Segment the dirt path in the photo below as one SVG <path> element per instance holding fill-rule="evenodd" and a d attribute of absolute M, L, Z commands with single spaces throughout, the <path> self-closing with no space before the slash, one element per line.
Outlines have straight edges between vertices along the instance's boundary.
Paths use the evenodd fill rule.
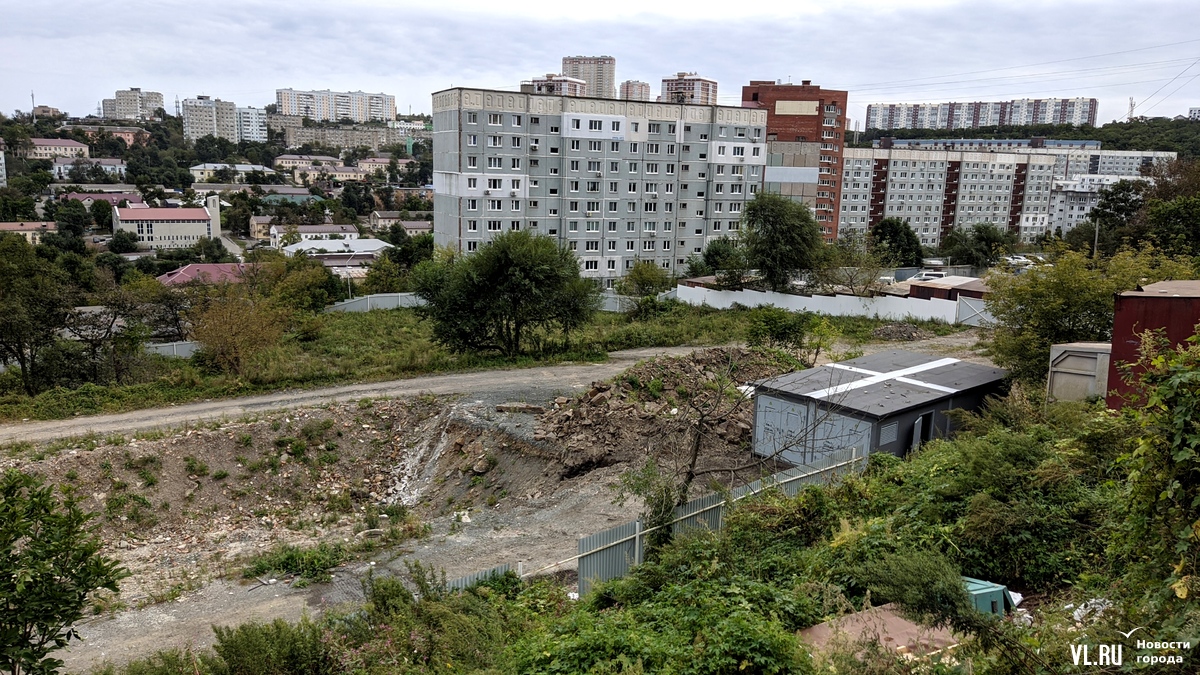
<path fill-rule="evenodd" d="M 618 351 L 610 354 L 608 361 L 600 363 L 577 363 L 521 369 L 476 372 L 417 377 L 409 379 L 321 388 L 201 402 L 115 414 L 83 417 L 61 420 L 0 424 L 0 444 L 24 441 L 39 443 L 60 438 L 96 434 L 129 433 L 152 428 L 176 428 L 193 422 L 223 418 L 234 419 L 247 414 L 373 398 L 408 396 L 430 393 L 439 395 L 459 394 L 516 400 L 549 399 L 559 394 L 579 390 L 594 381 L 611 378 L 638 361 L 660 355 L 679 355 L 693 352 L 697 347 L 673 347 Z"/>

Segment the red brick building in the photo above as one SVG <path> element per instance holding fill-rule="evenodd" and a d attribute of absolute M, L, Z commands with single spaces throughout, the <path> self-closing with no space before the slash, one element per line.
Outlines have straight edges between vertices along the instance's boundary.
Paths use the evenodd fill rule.
<path fill-rule="evenodd" d="M 828 239 L 835 239 L 837 235 L 837 217 L 840 205 L 843 154 L 848 92 L 822 89 L 805 79 L 801 84 L 782 84 L 775 81 L 753 81 L 742 89 L 742 106 L 767 109 L 767 129 L 768 155 L 771 141 L 820 143 L 818 191 L 812 208 Z"/>

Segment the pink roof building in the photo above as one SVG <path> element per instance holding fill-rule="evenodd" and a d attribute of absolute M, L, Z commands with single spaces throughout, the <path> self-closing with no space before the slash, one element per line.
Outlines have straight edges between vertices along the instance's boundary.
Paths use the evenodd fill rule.
<path fill-rule="evenodd" d="M 242 281 L 247 270 L 254 268 L 254 264 L 238 263 L 229 263 L 207 264 L 190 264 L 157 277 L 158 282 L 168 286 L 175 286 L 194 282 L 212 284 L 225 282 L 238 283 Z"/>

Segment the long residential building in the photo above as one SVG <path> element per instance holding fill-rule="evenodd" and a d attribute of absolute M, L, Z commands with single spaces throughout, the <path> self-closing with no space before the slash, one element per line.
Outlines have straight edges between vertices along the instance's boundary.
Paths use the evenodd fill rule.
<path fill-rule="evenodd" d="M 284 129 L 285 146 L 289 148 L 297 148 L 308 143 L 339 148 L 350 148 L 366 146 L 375 151 L 382 146 L 403 143 L 413 136 L 408 130 L 385 127 L 369 126 L 346 127 L 289 127 Z"/>
<path fill-rule="evenodd" d="M 101 103 L 101 114 L 106 119 L 117 119 L 146 120 L 154 118 L 157 110 L 165 108 L 163 96 L 160 92 L 143 91 L 139 88 L 116 91 L 112 99 L 103 99 Z"/>
<path fill-rule="evenodd" d="M 39 159 L 52 160 L 56 158 L 90 158 L 90 150 L 89 145 L 68 139 L 48 138 L 30 138 L 26 147 L 19 154 L 29 159 Z"/>
<path fill-rule="evenodd" d="M 1102 149 L 1100 140 L 1057 140 L 1037 137 L 1030 139 L 907 139 L 882 138 L 873 142 L 873 147 L 885 149 L 943 150 L 974 152 L 1002 152 L 1023 153 L 1053 156 L 1055 163 L 1055 178 L 1060 179 L 1071 179 L 1088 174 L 1119 175 L 1138 175 L 1158 163 L 1177 159 L 1177 153 L 1171 151 L 1109 150 Z"/>
<path fill-rule="evenodd" d="M 472 252 L 503 231 L 527 230 L 555 238 L 580 256 L 583 275 L 611 284 L 638 260 L 650 260 L 668 270 L 682 271 L 689 256 L 700 253 L 709 240 L 738 233 L 743 206 L 757 191 L 766 161 L 766 110 L 736 107 L 686 105 L 540 95 L 456 87 L 433 94 L 434 232 L 436 243 L 459 251 Z"/>
<path fill-rule="evenodd" d="M 986 223 L 1018 233 L 1022 241 L 1030 242 L 1046 232 L 1049 225 L 1051 191 L 1055 177 L 1055 157 L 1042 154 L 848 148 L 844 154 L 839 224 L 839 233 L 865 235 L 872 225 L 888 217 L 900 218 L 914 230 L 923 245 L 936 246 L 954 228 Z"/>
<path fill-rule="evenodd" d="M 381 93 L 349 92 L 335 92 L 328 90 L 295 90 L 290 88 L 276 90 L 278 114 L 307 117 L 315 121 L 339 121 L 347 118 L 355 122 L 364 122 L 376 120 L 387 121 L 396 119 L 395 97 Z"/>
<path fill-rule="evenodd" d="M 1009 101 L 985 102 L 905 103 L 894 104 L 876 103 L 867 106 L 866 129 L 960 129 L 1002 125 L 1023 126 L 1045 124 L 1095 125 L 1098 106 L 1097 98 L 1018 99 Z"/>

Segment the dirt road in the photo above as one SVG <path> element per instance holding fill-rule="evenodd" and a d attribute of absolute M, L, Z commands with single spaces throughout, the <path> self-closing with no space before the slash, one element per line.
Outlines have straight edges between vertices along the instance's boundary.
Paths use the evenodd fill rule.
<path fill-rule="evenodd" d="M 441 395 L 458 394 L 517 400 L 548 399 L 558 394 L 579 390 L 594 381 L 611 378 L 638 361 L 662 354 L 675 355 L 690 353 L 695 347 L 637 349 L 613 352 L 605 363 L 577 363 L 521 369 L 475 372 L 418 377 L 409 379 L 349 385 L 208 401 L 115 414 L 72 418 L 64 420 L 15 423 L 0 425 L 0 444 L 22 441 L 38 443 L 92 433 L 103 435 L 115 433 L 131 434 L 137 431 L 156 428 L 174 428 L 200 421 L 225 418 L 234 419 L 247 414 L 371 398 L 409 396 L 429 393 Z"/>

